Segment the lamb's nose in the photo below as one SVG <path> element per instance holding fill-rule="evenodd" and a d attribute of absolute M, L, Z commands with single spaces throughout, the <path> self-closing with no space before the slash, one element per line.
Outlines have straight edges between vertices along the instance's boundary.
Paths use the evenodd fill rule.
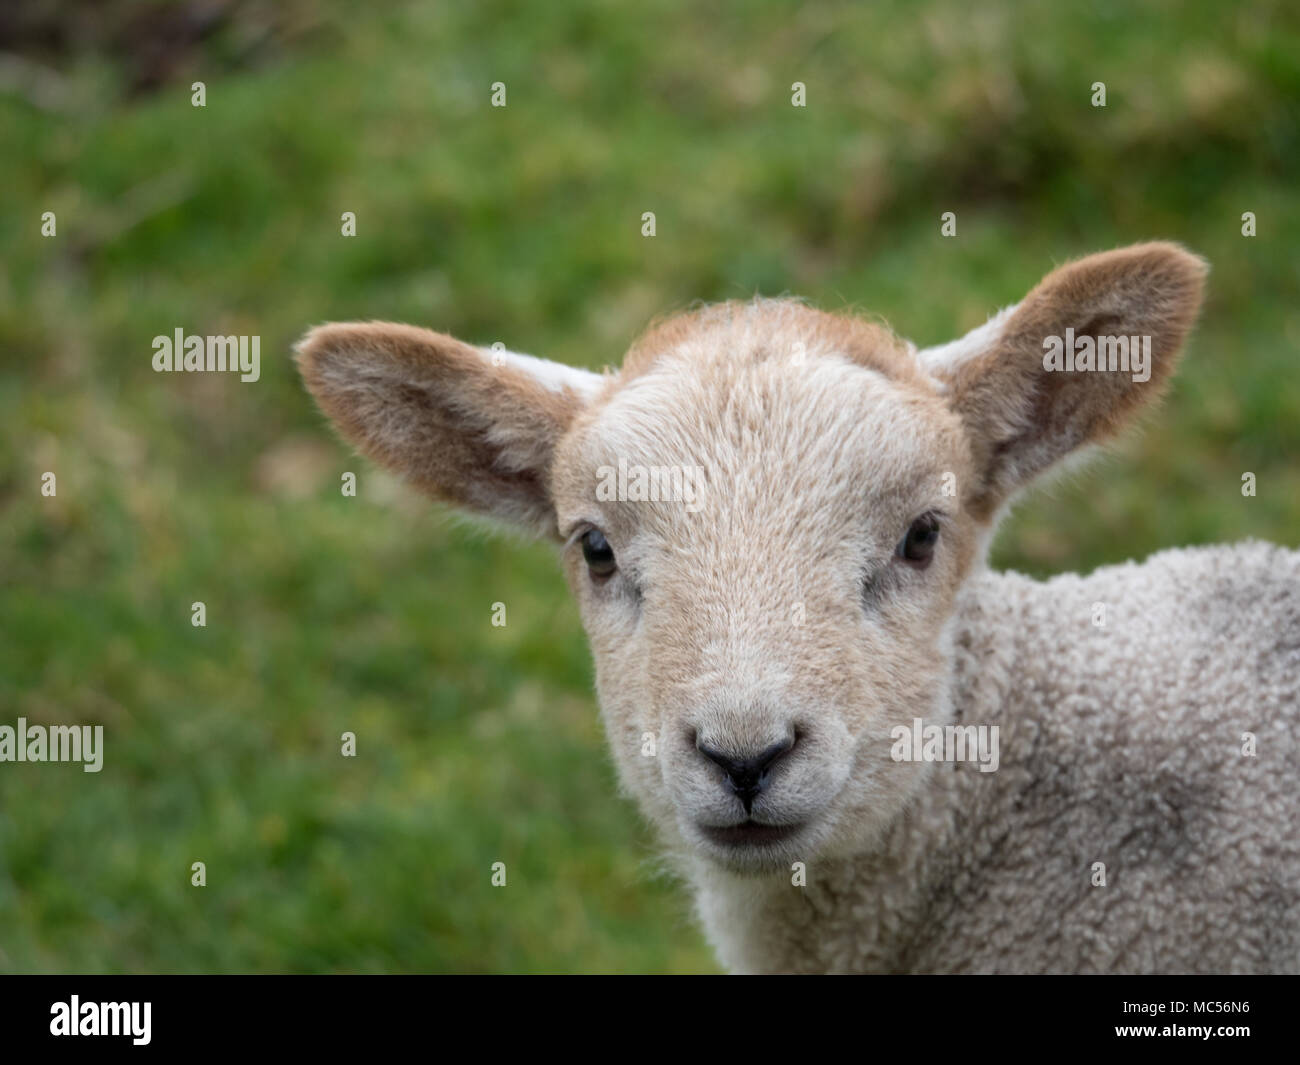
<path fill-rule="evenodd" d="M 747 813 L 751 812 L 753 801 L 767 786 L 769 769 L 795 746 L 794 735 L 774 744 L 757 754 L 747 758 L 734 756 L 707 744 L 701 739 L 697 741 L 697 749 L 707 758 L 723 769 L 727 784 L 740 799 Z"/>

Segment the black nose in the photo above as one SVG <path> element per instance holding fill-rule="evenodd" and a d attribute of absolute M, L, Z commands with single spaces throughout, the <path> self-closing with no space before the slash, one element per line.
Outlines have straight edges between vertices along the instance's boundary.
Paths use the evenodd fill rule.
<path fill-rule="evenodd" d="M 740 799 L 747 813 L 751 812 L 753 801 L 767 786 L 769 769 L 794 747 L 796 737 L 792 736 L 767 748 L 755 756 L 748 758 L 738 758 L 705 744 L 702 740 L 697 741 L 697 748 L 705 756 L 723 769 L 727 784 Z"/>

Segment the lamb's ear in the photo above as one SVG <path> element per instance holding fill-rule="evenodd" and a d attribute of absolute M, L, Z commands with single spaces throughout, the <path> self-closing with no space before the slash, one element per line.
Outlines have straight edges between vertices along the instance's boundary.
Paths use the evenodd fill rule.
<path fill-rule="evenodd" d="M 1051 272 L 1019 305 L 1007 309 L 960 341 L 918 353 L 922 366 L 947 386 L 950 404 L 964 421 L 979 474 L 967 497 L 974 512 L 987 517 L 1018 488 L 1080 446 L 1106 440 L 1159 397 L 1173 370 L 1182 344 L 1198 313 L 1207 266 L 1203 260 L 1172 243 L 1147 243 L 1086 257 Z M 1091 349 L 1093 366 L 1106 365 L 1106 370 L 1082 368 Z M 1066 363 L 1066 346 L 1073 340 L 1075 355 Z M 1117 338 L 1124 338 L 1129 350 L 1121 357 Z"/>
<path fill-rule="evenodd" d="M 386 323 L 325 324 L 310 331 L 297 346 L 297 362 L 308 389 L 345 438 L 365 455 L 406 478 L 437 499 L 550 536 L 556 535 L 556 520 L 549 490 L 552 455 L 563 432 L 602 383 L 601 375 L 528 356 L 478 348 L 442 334 L 410 326 Z"/>

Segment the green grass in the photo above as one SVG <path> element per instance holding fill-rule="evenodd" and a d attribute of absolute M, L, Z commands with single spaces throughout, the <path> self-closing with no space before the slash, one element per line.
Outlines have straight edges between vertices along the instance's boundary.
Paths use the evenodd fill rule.
<path fill-rule="evenodd" d="M 296 16 L 258 63 L 218 37 L 156 93 L 128 96 L 121 61 L 86 55 L 56 60 L 58 99 L 46 109 L 16 91 L 0 97 L 0 720 L 105 725 L 105 769 L 0 764 L 0 969 L 11 971 L 694 971 L 714 968 L 680 886 L 660 869 L 651 835 L 617 791 L 597 719 L 583 634 L 548 548 L 482 536 L 418 501 L 338 446 L 302 391 L 286 352 L 306 326 L 327 319 L 391 317 L 592 367 L 615 362 L 649 317 L 695 300 L 786 292 L 878 313 L 921 344 L 944 341 L 1018 298 L 1056 261 L 1152 236 L 1184 241 L 1214 264 L 1206 313 L 1162 413 L 1094 469 L 1041 490 L 1021 504 L 998 540 L 995 562 L 1039 575 L 1140 557 L 1161 547 L 1251 537 L 1300 540 L 1300 202 L 1300 13 L 1287 3 L 804 5 L 532 4 L 290 5 Z M 262 336 L 262 381 L 152 373 L 150 338 L 176 329 Z M 207 81 L 208 107 L 190 107 L 190 81 Z M 508 108 L 488 107 L 491 82 L 507 83 Z M 344 470 L 359 472 L 359 497 L 339 496 Z M 807 83 L 808 108 L 790 107 L 791 82 Z M 958 237 L 940 237 L 939 215 L 957 212 Z M 1108 107 L 1089 106 L 1092 82 L 1107 82 Z M 342 732 L 357 732 L 358 757 L 339 756 Z M 340 237 L 340 213 L 357 213 L 358 236 Z M 44 210 L 57 212 L 58 237 L 39 236 Z M 207 628 L 189 625 L 193 601 L 207 603 Z M 195 860 L 207 863 L 208 887 L 189 886 Z M 38 493 L 45 470 L 59 476 L 55 499 Z M 1241 472 L 1257 474 L 1258 496 L 1241 497 Z M 657 212 L 657 237 L 639 236 L 645 210 Z M 1245 210 L 1257 212 L 1259 236 L 1240 235 Z M 507 863 L 507 887 L 490 885 L 494 861 Z M 496 601 L 507 603 L 507 627 L 489 624 Z"/>

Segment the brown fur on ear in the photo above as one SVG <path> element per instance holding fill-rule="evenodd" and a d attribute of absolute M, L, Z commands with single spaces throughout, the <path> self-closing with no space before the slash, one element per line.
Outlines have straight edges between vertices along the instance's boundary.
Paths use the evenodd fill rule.
<path fill-rule="evenodd" d="M 1182 345 L 1199 311 L 1207 263 L 1173 243 L 1146 243 L 1086 257 L 1052 271 L 1016 308 L 985 352 L 953 368 L 948 381 L 953 405 L 968 429 L 976 462 L 984 477 L 969 499 L 974 512 L 987 518 L 1014 490 L 1079 446 L 1108 439 L 1130 422 L 1140 409 L 1158 400 L 1169 380 Z M 1150 337 L 1149 379 L 1134 381 L 1135 373 L 1108 369 L 1050 370 L 1044 367 L 1047 338 L 1060 338 L 1063 350 L 1068 329 L 1077 340 L 1117 337 Z"/>
<path fill-rule="evenodd" d="M 297 362 L 308 389 L 345 438 L 366 456 L 408 479 L 435 498 L 548 535 L 557 535 L 548 478 L 555 444 L 583 403 L 578 391 L 554 375 L 549 379 L 529 370 L 529 364 L 564 368 L 504 353 L 501 359 L 447 335 L 407 325 L 376 322 L 329 324 L 312 329 L 297 345 Z M 581 371 L 568 371 L 576 380 Z"/>

